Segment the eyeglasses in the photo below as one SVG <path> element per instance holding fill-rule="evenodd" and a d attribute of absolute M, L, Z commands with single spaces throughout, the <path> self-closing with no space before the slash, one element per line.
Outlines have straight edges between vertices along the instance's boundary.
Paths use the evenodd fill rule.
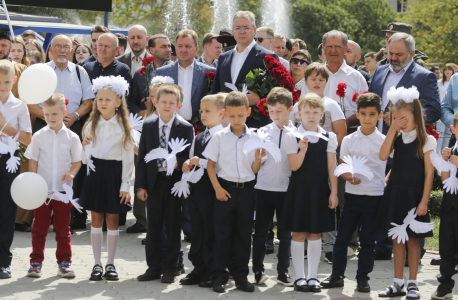
<path fill-rule="evenodd" d="M 56 46 L 51 46 L 54 48 L 60 51 L 62 49 L 66 50 L 64 51 L 68 51 L 72 48 L 69 46 L 63 46 L 63 47 L 60 45 L 54 45 Z"/>
<path fill-rule="evenodd" d="M 255 37 L 254 40 L 260 42 L 258 43 L 262 43 L 264 39 L 273 39 L 271 38 L 265 38 L 259 37 Z"/>
<path fill-rule="evenodd" d="M 290 63 L 291 64 L 299 64 L 303 67 L 307 67 L 309 63 L 307 62 L 309 61 L 299 59 L 297 58 L 291 58 Z"/>
<path fill-rule="evenodd" d="M 246 32 L 254 28 L 255 27 L 250 27 L 244 26 L 246 27 L 234 27 L 233 30 L 240 33 L 240 32 L 244 31 L 242 32 Z"/>

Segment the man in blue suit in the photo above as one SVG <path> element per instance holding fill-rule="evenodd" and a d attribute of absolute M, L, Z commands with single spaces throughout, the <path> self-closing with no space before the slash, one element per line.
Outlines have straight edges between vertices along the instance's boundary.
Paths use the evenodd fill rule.
<path fill-rule="evenodd" d="M 171 63 L 158 69 L 155 76 L 167 76 L 171 77 L 175 80 L 175 84 L 179 85 L 184 90 L 184 97 L 182 107 L 178 113 L 182 117 L 189 122 L 198 114 L 200 107 L 200 101 L 208 93 L 208 85 L 206 73 L 216 71 L 216 69 L 201 63 L 194 59 L 195 56 L 198 51 L 198 40 L 197 33 L 192 30 L 186 29 L 181 31 L 177 34 L 175 47 L 177 56 L 177 61 Z"/>
<path fill-rule="evenodd" d="M 232 90 L 225 86 L 225 83 L 231 83 L 240 88 L 245 81 L 246 75 L 252 70 L 265 68 L 264 61 L 266 54 L 273 56 L 278 60 L 278 56 L 274 53 L 260 46 L 253 40 L 256 32 L 255 17 L 253 13 L 248 11 L 238 11 L 233 18 L 233 26 L 232 31 L 237 44 L 234 50 L 228 51 L 221 54 L 218 60 L 218 64 L 215 78 L 213 84 L 211 93 L 215 94 L 219 92 L 231 92 Z M 269 116 L 261 115 L 259 121 L 252 118 L 248 118 L 246 124 L 249 127 L 259 128 L 269 123 Z M 260 99 L 268 95 L 259 95 L 249 90 L 248 97 L 250 106 L 257 105 Z"/>
<path fill-rule="evenodd" d="M 389 101 L 387 98 L 387 92 L 392 87 L 402 87 L 409 88 L 415 85 L 419 92 L 421 101 L 424 111 L 425 124 L 431 124 L 437 121 L 441 116 L 441 110 L 440 99 L 437 81 L 435 74 L 414 62 L 413 57 L 415 53 L 415 43 L 414 39 L 411 35 L 404 33 L 395 33 L 388 41 L 388 56 L 389 64 L 380 66 L 376 69 L 369 87 L 369 91 L 378 94 L 382 99 L 382 109 L 384 112 L 383 120 L 379 121 L 378 128 L 382 133 L 386 135 L 391 124 L 391 116 L 389 110 Z M 386 232 L 380 232 L 377 237 L 376 259 L 391 259 L 392 243 L 391 238 L 388 238 Z M 422 257 L 424 254 L 424 239 L 420 239 L 420 244 L 422 248 Z M 387 168 L 387 173 L 391 166 L 391 161 L 389 158 Z"/>

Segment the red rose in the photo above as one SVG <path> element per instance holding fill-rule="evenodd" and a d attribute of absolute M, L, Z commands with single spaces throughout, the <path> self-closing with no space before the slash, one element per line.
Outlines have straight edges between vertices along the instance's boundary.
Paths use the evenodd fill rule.
<path fill-rule="evenodd" d="M 296 90 L 298 91 L 293 91 L 292 94 L 293 98 L 293 102 L 294 104 L 298 102 L 300 99 L 301 94 L 301 90 Z"/>
<path fill-rule="evenodd" d="M 262 114 L 267 115 L 269 115 L 268 111 L 267 104 L 266 105 L 267 100 L 268 99 L 264 98 L 260 100 L 257 104 L 258 109 L 260 110 Z"/>
<path fill-rule="evenodd" d="M 69 100 L 67 99 L 65 99 L 65 105 L 68 105 L 69 104 Z"/>
<path fill-rule="evenodd" d="M 357 98 L 359 95 L 358 93 L 355 93 L 352 98 L 352 101 L 355 102 L 356 102 Z"/>
<path fill-rule="evenodd" d="M 207 79 L 210 80 L 214 80 L 215 74 L 215 72 L 209 71 L 211 72 L 207 72 L 206 75 Z"/>
<path fill-rule="evenodd" d="M 339 83 L 337 87 L 337 89 L 336 93 L 340 98 L 344 98 L 346 93 L 345 90 L 347 87 L 348 86 L 344 83 Z"/>
<path fill-rule="evenodd" d="M 290 73 L 281 73 L 281 75 L 277 79 L 278 83 L 291 91 L 291 87 L 294 89 L 295 84 L 294 81 L 289 74 Z"/>
<path fill-rule="evenodd" d="M 142 59 L 141 60 L 144 67 L 145 65 L 145 67 L 153 62 L 156 59 L 153 57 L 146 57 Z"/>
<path fill-rule="evenodd" d="M 280 68 L 273 68 L 271 71 L 271 76 L 277 79 L 279 78 L 279 77 L 282 73 Z"/>
<path fill-rule="evenodd" d="M 436 140 L 438 140 L 440 136 L 436 131 L 433 135 Z"/>
<path fill-rule="evenodd" d="M 282 66 L 280 62 L 272 56 L 266 54 L 265 61 L 266 67 L 270 70 L 277 67 Z"/>
<path fill-rule="evenodd" d="M 370 93 L 368 91 L 364 91 L 362 94 Z"/>
<path fill-rule="evenodd" d="M 142 67 L 139 71 L 139 73 L 143 75 L 146 74 L 147 70 L 145 67 Z"/>

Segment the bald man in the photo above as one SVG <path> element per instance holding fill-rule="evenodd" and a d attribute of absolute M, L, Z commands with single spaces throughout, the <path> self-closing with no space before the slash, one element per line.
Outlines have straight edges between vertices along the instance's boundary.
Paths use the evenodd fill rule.
<path fill-rule="evenodd" d="M 361 59 L 361 49 L 359 45 L 355 42 L 351 40 L 348 40 L 348 48 L 345 54 L 344 54 L 347 65 L 348 65 L 354 68 L 361 73 L 366 80 L 368 84 L 370 80 L 370 74 L 358 68 L 357 62 Z"/>
<path fill-rule="evenodd" d="M 121 56 L 117 57 L 117 60 L 127 65 L 130 69 L 132 78 L 137 70 L 142 67 L 142 63 L 141 59 L 153 56 L 146 51 L 147 40 L 148 41 L 147 31 L 145 27 L 141 25 L 134 25 L 129 29 L 127 39 L 130 46 L 131 52 L 128 52 Z"/>

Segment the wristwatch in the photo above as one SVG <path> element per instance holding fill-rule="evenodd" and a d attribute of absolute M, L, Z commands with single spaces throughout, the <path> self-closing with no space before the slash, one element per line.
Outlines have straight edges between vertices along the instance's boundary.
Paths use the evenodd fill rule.
<path fill-rule="evenodd" d="M 80 119 L 80 117 L 79 113 L 75 112 L 73 112 L 77 115 L 78 119 L 79 121 Z"/>

